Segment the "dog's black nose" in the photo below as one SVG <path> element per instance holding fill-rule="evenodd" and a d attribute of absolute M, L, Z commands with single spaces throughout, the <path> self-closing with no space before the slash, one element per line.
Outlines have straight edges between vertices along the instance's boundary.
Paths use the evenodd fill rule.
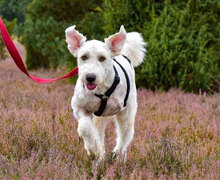
<path fill-rule="evenodd" d="M 86 75 L 86 79 L 89 83 L 93 83 L 96 79 L 96 75 L 92 73 L 90 73 Z"/>

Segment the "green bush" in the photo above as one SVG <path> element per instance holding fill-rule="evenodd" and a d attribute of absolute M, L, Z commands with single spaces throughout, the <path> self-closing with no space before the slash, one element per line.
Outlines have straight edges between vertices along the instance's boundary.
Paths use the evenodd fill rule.
<path fill-rule="evenodd" d="M 8 21 L 13 21 L 15 18 L 17 21 L 16 27 L 15 25 L 13 32 L 13 36 L 14 34 L 19 41 L 21 36 L 22 37 L 24 29 L 23 27 L 24 23 L 27 6 L 32 0 L 0 0 L 0 15 Z"/>
<path fill-rule="evenodd" d="M 187 91 L 191 91 L 198 92 L 199 90 L 208 91 L 218 90 L 218 86 L 220 74 L 220 63 L 219 59 L 220 55 L 219 50 L 220 44 L 219 31 L 220 27 L 219 18 L 219 9 L 220 3 L 216 0 L 209 0 L 205 1 L 201 0 L 169 1 L 155 1 L 123 0 L 119 1 L 115 0 L 105 0 L 104 7 L 104 16 L 106 24 L 104 28 L 107 35 L 110 34 L 118 30 L 121 24 L 124 24 L 126 29 L 129 31 L 135 30 L 141 32 L 148 43 L 146 61 L 137 70 L 137 82 L 138 86 L 143 86 L 152 89 L 158 89 L 167 90 L 172 87 L 179 87 Z"/>
<path fill-rule="evenodd" d="M 86 32 L 89 38 L 93 31 L 98 34 L 99 28 L 95 27 L 101 27 L 99 18 L 97 18 L 98 14 L 93 12 L 99 12 L 98 5 L 99 3 L 95 3 L 95 0 L 90 1 L 82 0 L 81 1 L 75 0 L 62 0 L 64 1 L 56 0 L 52 1 L 48 0 L 33 0 L 28 7 L 28 11 L 27 16 L 25 22 L 25 32 L 24 41 L 27 52 L 27 61 L 26 61 L 28 69 L 33 69 L 41 67 L 49 68 L 50 67 L 56 67 L 60 64 L 66 63 L 69 67 L 75 66 L 75 61 L 73 61 L 73 56 L 69 53 L 67 49 L 67 45 L 65 41 L 65 34 L 64 32 L 67 27 L 71 25 L 76 24 L 78 29 L 82 32 Z M 98 25 L 95 25 L 95 20 L 97 21 Z"/>
<path fill-rule="evenodd" d="M 24 42 L 27 50 L 27 68 L 32 69 L 42 67 L 50 68 L 65 63 L 70 69 L 77 65 L 73 57 L 68 51 L 66 46 L 64 30 L 71 25 L 76 24 L 78 30 L 82 33 L 86 35 L 88 39 L 102 39 L 110 34 L 117 32 L 121 24 L 124 24 L 127 31 L 136 31 L 141 32 L 148 43 L 146 60 L 141 66 L 137 68 L 137 86 L 144 87 L 155 90 L 158 89 L 167 90 L 173 87 L 181 88 L 187 91 L 199 92 L 200 90 L 205 91 L 218 91 L 220 80 L 220 56 L 219 49 L 220 45 L 219 30 L 220 29 L 219 16 L 220 3 L 216 0 L 167 0 L 163 1 L 143 0 L 104 0 L 104 2 L 93 0 L 89 1 L 85 0 L 77 1 L 79 0 L 56 0 L 52 1 L 46 0 L 33 0 L 28 7 L 28 11 L 25 22 Z"/>
<path fill-rule="evenodd" d="M 17 21 L 15 18 L 13 21 L 8 21 L 5 19 L 1 17 L 9 33 L 9 34 L 13 34 L 12 33 L 16 25 Z M 5 46 L 1 38 L 0 43 L 0 59 L 5 59 L 7 56 L 6 49 L 5 51 Z"/>
<path fill-rule="evenodd" d="M 1 16 L 9 21 L 11 21 L 15 19 L 17 19 L 17 22 L 23 24 L 25 19 L 26 6 L 32 1 L 30 0 L 0 0 L 0 14 Z"/>

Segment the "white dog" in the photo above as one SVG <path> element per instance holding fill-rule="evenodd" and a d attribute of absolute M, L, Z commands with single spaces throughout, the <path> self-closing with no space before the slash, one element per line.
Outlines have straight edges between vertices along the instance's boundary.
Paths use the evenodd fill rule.
<path fill-rule="evenodd" d="M 140 34 L 136 32 L 127 33 L 122 25 L 119 32 L 110 36 L 103 42 L 95 40 L 86 41 L 86 37 L 85 37 L 75 29 L 75 26 L 70 26 L 65 32 L 69 51 L 76 57 L 79 70 L 79 76 L 75 88 L 75 92 L 71 102 L 74 115 L 78 121 L 78 135 L 83 138 L 85 147 L 87 154 L 95 156 L 99 163 L 104 157 L 105 152 L 104 147 L 104 142 L 105 130 L 109 116 L 116 117 L 117 135 L 117 142 L 113 152 L 114 154 L 125 155 L 128 146 L 132 140 L 134 132 L 134 127 L 135 117 L 137 110 L 137 95 L 135 81 L 135 72 L 133 66 L 135 67 L 142 63 L 145 55 L 145 46 L 146 44 Z"/>

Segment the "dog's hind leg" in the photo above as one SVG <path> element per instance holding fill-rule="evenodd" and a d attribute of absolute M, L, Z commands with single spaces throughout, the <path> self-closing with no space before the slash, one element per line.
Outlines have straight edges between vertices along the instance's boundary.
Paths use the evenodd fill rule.
<path fill-rule="evenodd" d="M 84 109 L 80 108 L 74 108 L 74 114 L 78 121 L 78 129 L 77 129 L 79 136 L 83 138 L 84 142 L 84 146 L 89 156 L 95 156 L 98 162 L 102 160 L 104 157 L 104 151 L 99 134 L 99 132 L 97 128 L 93 122 L 93 115 L 85 111 Z"/>
<path fill-rule="evenodd" d="M 126 156 L 126 150 L 128 146 L 131 142 L 134 134 L 134 127 L 135 117 L 137 109 L 137 105 L 136 100 L 135 102 L 128 104 L 127 108 L 123 111 L 117 114 L 116 119 L 116 120 L 117 140 L 116 145 L 113 151 L 115 153 L 123 158 L 127 157 Z"/>

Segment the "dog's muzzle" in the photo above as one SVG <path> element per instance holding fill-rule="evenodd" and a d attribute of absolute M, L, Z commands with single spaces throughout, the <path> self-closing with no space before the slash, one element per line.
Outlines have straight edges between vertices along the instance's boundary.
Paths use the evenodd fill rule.
<path fill-rule="evenodd" d="M 94 83 L 96 79 L 96 75 L 92 73 L 88 73 L 90 74 L 86 74 L 86 82 L 87 80 L 86 86 L 88 90 L 92 90 L 96 88 L 96 84 Z"/>
<path fill-rule="evenodd" d="M 93 83 L 96 79 L 96 75 L 92 73 L 90 73 L 86 75 L 86 79 L 88 83 Z"/>

